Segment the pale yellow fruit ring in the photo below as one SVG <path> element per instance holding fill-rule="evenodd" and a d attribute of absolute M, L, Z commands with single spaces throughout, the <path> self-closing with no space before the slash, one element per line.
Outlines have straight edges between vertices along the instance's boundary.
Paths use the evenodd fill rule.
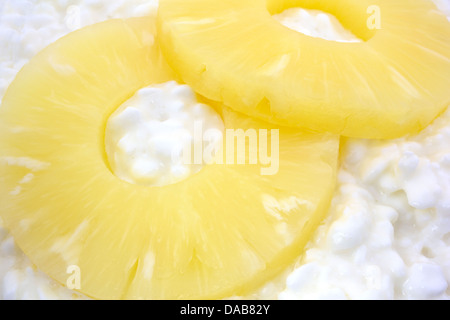
<path fill-rule="evenodd" d="M 450 23 L 430 0 L 243 0 L 160 0 L 158 24 L 163 50 L 172 66 L 191 87 L 208 98 L 222 102 L 238 111 L 276 123 L 304 128 L 315 131 L 327 131 L 347 136 L 363 138 L 393 138 L 422 130 L 450 104 Z M 364 41 L 360 43 L 340 43 L 307 36 L 286 28 L 270 16 L 294 6 L 325 11 L 335 15 L 346 27 Z"/>
<path fill-rule="evenodd" d="M 279 170 L 275 175 L 263 176 L 260 172 L 261 165 L 210 165 L 181 183 L 160 187 L 145 187 L 126 183 L 114 175 L 107 166 L 104 144 L 105 125 L 110 114 L 138 90 L 151 84 L 169 81 L 176 77 L 167 65 L 155 40 L 154 20 L 146 18 L 107 21 L 69 34 L 51 45 L 32 59 L 19 73 L 7 91 L 0 107 L 0 216 L 20 247 L 37 267 L 61 283 L 90 297 L 101 299 L 183 299 L 222 298 L 244 293 L 276 275 L 292 263 L 325 215 L 334 190 L 339 141 L 338 136 L 325 134 L 309 134 L 283 128 L 279 132 Z M 225 128 L 268 128 L 262 123 L 223 109 Z"/>

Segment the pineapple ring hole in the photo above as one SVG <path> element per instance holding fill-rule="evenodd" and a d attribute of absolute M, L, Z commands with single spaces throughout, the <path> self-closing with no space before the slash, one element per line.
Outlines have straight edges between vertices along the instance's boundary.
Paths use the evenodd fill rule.
<path fill-rule="evenodd" d="M 224 125 L 221 117 L 214 109 L 207 105 L 198 102 L 195 94 L 190 87 L 172 81 L 166 83 L 153 85 L 140 89 L 129 99 L 122 104 L 108 119 L 105 132 L 105 148 L 109 167 L 113 174 L 122 180 L 132 184 L 147 186 L 163 186 L 178 183 L 199 172 L 206 163 L 202 155 L 196 155 L 197 150 L 218 150 L 222 145 Z"/>
<path fill-rule="evenodd" d="M 310 0 L 267 0 L 267 9 L 274 18 L 283 25 L 288 28 L 310 36 L 332 41 L 345 42 L 364 42 L 369 40 L 375 35 L 377 30 L 382 23 L 376 19 L 381 19 L 380 8 L 373 5 L 373 1 L 361 0 L 341 0 L 343 1 L 329 0 L 316 1 Z"/>

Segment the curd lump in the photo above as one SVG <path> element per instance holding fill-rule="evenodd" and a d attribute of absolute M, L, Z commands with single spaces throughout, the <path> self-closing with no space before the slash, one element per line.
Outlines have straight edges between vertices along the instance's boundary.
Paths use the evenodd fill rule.
<path fill-rule="evenodd" d="M 215 144 L 212 148 L 217 149 L 221 148 L 224 125 L 220 116 L 210 107 L 197 101 L 195 94 L 188 85 L 180 85 L 173 81 L 164 84 L 154 85 L 140 89 L 133 97 L 128 100 L 109 118 L 106 129 L 105 145 L 111 169 L 119 178 L 130 183 L 151 186 L 162 186 L 179 182 L 200 171 L 203 166 L 203 162 L 194 161 L 192 151 L 197 143 L 201 143 L 204 149 L 211 147 L 208 143 Z M 217 132 L 217 139 L 212 141 L 203 141 L 203 137 L 209 132 Z"/>

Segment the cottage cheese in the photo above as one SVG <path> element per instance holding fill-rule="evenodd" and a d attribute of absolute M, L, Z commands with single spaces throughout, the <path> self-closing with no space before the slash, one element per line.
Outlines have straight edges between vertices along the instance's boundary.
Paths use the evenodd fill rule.
<path fill-rule="evenodd" d="M 450 299 L 450 146 L 450 109 L 419 135 L 393 141 L 379 141 L 347 140 L 343 153 L 342 166 L 339 173 L 338 192 L 334 198 L 329 217 L 325 224 L 320 228 L 298 267 L 287 278 L 285 290 L 278 296 L 282 299 Z"/>
<path fill-rule="evenodd" d="M 300 8 L 290 8 L 279 14 L 273 16 L 273 18 L 277 20 L 282 24 L 290 29 L 304 34 L 310 36 L 325 39 L 330 41 L 345 42 L 358 42 L 362 41 L 359 39 L 348 30 L 341 25 L 336 17 L 318 10 L 307 10 Z"/>
<path fill-rule="evenodd" d="M 203 158 L 195 162 L 193 150 L 198 143 L 202 143 L 202 149 L 211 148 L 217 150 L 221 148 L 224 125 L 220 116 L 213 108 L 197 101 L 194 91 L 188 85 L 181 85 L 172 81 L 167 83 L 152 85 L 140 90 L 131 98 L 127 101 L 109 118 L 106 129 L 106 150 L 111 168 L 119 178 L 130 183 L 151 186 L 162 186 L 179 182 L 200 171 L 204 165 Z M 202 139 L 209 132 L 217 132 L 216 139 L 208 141 Z"/>
<path fill-rule="evenodd" d="M 269 284 L 256 294 L 256 298 L 304 299 L 450 299 L 450 146 L 450 110 L 419 135 L 392 141 L 360 140 L 348 139 L 343 147 L 337 192 L 333 200 L 328 219 L 319 229 L 298 264 L 277 282 Z M 112 18 L 137 16 L 153 13 L 158 1 L 146 0 L 117 0 L 113 1 L 85 0 L 1 0 L 0 8 L 0 98 L 21 67 L 35 54 L 56 39 L 80 27 Z M 16 246 L 13 239 L 3 227 L 0 220 L 0 299 L 59 299 L 82 298 L 51 280 L 35 268 L 27 258 Z M 450 0 L 434 0 L 440 9 L 450 17 Z M 312 18 L 317 14 L 312 12 L 309 18 L 301 19 L 316 26 L 319 22 Z M 324 14 L 321 24 L 327 27 L 334 25 Z M 309 29 L 310 35 L 325 37 L 321 25 L 319 34 Z M 343 40 L 349 40 L 348 35 L 341 35 Z M 289 12 L 290 20 L 295 19 Z M 309 28 L 302 24 L 301 29 Z"/>

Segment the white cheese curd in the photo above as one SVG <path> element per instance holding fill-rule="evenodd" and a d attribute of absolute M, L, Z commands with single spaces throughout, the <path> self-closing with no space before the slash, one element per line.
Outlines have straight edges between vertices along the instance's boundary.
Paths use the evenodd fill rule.
<path fill-rule="evenodd" d="M 359 42 L 362 40 L 359 39 L 348 30 L 341 25 L 337 18 L 332 15 L 316 10 L 307 10 L 300 8 L 290 8 L 272 17 L 288 28 L 312 37 L 320 38 L 332 41 L 343 42 Z"/>
<path fill-rule="evenodd" d="M 338 192 L 334 198 L 329 217 L 317 234 L 296 270 L 288 277 L 285 290 L 278 297 L 282 299 L 319 299 L 323 298 L 366 299 L 450 299 L 450 293 L 450 129 L 450 109 L 421 133 L 412 137 L 389 141 L 348 140 L 344 148 L 341 169 L 339 173 Z"/>
<path fill-rule="evenodd" d="M 343 147 L 337 189 L 328 217 L 307 247 L 306 252 L 294 268 L 286 271 L 277 281 L 269 283 L 251 298 L 308 299 L 450 299 L 450 293 L 450 129 L 450 110 L 418 135 L 391 141 L 376 141 L 349 139 Z M 158 3 L 150 0 L 1 0 L 0 6 L 0 98 L 24 63 L 50 43 L 67 33 L 83 26 L 113 18 L 123 18 L 154 13 Z M 0 218 L 0 299 L 62 299 L 81 298 L 38 271 L 15 244 L 13 238 L 3 227 Z M 277 19 L 306 34 L 336 41 L 358 41 L 327 14 L 293 8 L 280 14 Z M 440 9 L 450 18 L 450 0 L 434 0 Z M 137 106 L 149 106 L 145 99 L 141 99 Z"/>
<path fill-rule="evenodd" d="M 202 149 L 213 148 L 217 150 L 222 147 L 222 138 L 214 141 L 204 141 L 202 137 L 209 132 L 218 132 L 217 138 L 223 137 L 224 125 L 222 119 L 215 110 L 204 104 L 198 103 L 194 92 L 188 85 L 181 85 L 172 81 L 167 83 L 154 85 L 141 89 L 131 98 L 127 101 L 109 118 L 106 129 L 106 150 L 112 171 L 121 179 L 130 183 L 151 186 L 161 186 L 179 182 L 200 171 L 204 164 L 202 156 L 199 162 L 193 160 L 195 144 L 202 143 Z M 216 146 L 210 146 L 207 142 L 216 143 Z"/>
<path fill-rule="evenodd" d="M 441 11 L 446 15 L 448 20 L 450 21 L 450 1 L 448 0 L 433 0 L 433 1 L 436 5 L 440 11 Z"/>

